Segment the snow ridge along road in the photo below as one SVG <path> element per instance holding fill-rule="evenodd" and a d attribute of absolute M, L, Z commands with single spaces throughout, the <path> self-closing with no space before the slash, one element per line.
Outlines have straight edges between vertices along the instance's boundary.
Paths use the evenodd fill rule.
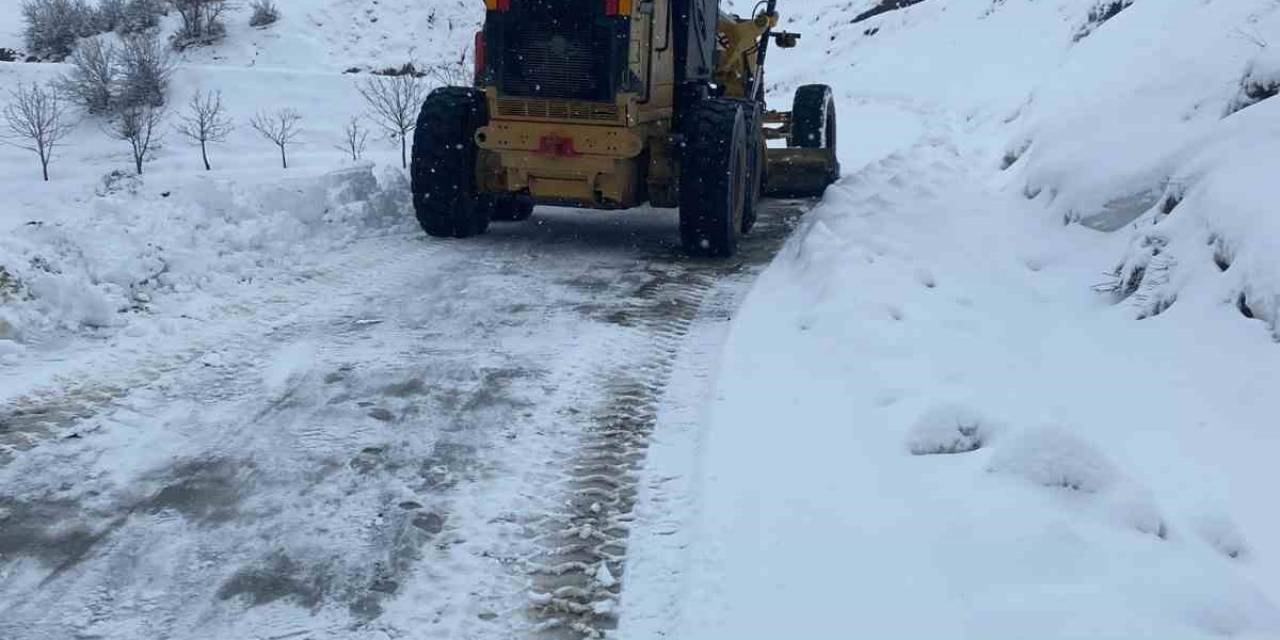
<path fill-rule="evenodd" d="M 4 436 L 20 443 L 0 467 L 0 637 L 16 640 L 55 637 L 103 638 L 386 637 L 592 637 L 615 627 L 637 478 L 676 356 L 707 299 L 739 299 L 787 235 L 807 203 L 773 203 L 739 259 L 729 263 L 689 261 L 678 254 L 669 211 L 613 216 L 549 210 L 527 225 L 500 225 L 488 237 L 461 243 L 430 242 L 410 230 L 357 241 L 289 280 L 246 287 L 202 322 L 186 323 L 178 336 L 158 342 L 121 337 L 64 358 L 52 385 L 3 400 Z"/>

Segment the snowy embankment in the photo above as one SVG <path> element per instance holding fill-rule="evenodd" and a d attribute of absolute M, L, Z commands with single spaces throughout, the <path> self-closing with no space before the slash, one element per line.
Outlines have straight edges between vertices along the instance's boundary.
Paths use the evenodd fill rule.
<path fill-rule="evenodd" d="M 156 317 L 189 313 L 223 296 L 240 283 L 266 279 L 290 279 L 306 272 L 309 260 L 362 237 L 406 228 L 407 183 L 401 170 L 398 143 L 373 135 L 364 161 L 354 163 L 342 148 L 343 125 L 366 109 L 354 86 L 364 75 L 346 71 L 398 66 L 412 59 L 421 46 L 461 51 L 479 11 L 396 1 L 365 9 L 345 0 L 289 2 L 281 22 L 263 30 L 247 27 L 247 6 L 228 13 L 228 34 L 217 47 L 189 49 L 177 57 L 162 139 L 140 178 L 132 175 L 128 144 L 107 137 L 103 118 L 79 114 L 76 130 L 54 154 L 51 183 L 41 183 L 34 154 L 0 145 L 0 190 L 7 198 L 0 210 L 0 363 L 19 365 L 33 346 L 64 344 L 78 334 L 109 335 L 129 325 L 137 333 Z M 202 172 L 199 150 L 172 130 L 196 91 L 221 91 L 235 129 L 225 143 L 210 146 L 214 172 Z M 247 125 L 256 113 L 291 107 L 303 116 L 300 142 L 290 149 L 290 170 L 282 169 L 278 152 Z M 0 63 L 0 88 L 51 80 L 68 71 L 67 65 Z M 20 49 L 18 2 L 0 9 L 0 45 Z M 176 29 L 176 16 L 164 20 L 164 31 Z"/>
<path fill-rule="evenodd" d="M 749 297 L 728 338 L 717 381 L 707 383 L 706 431 L 659 431 L 629 577 L 623 636 L 694 638 L 1280 638 L 1280 518 L 1272 505 L 1280 443 L 1275 301 L 1280 289 L 1280 228 L 1267 204 L 1267 176 L 1280 172 L 1280 101 L 1256 99 L 1277 68 L 1269 41 L 1280 43 L 1280 6 L 1268 0 L 1198 3 L 1138 0 L 1103 23 L 1112 2 L 928 1 L 855 26 L 842 19 L 848 3 L 810 9 L 792 25 L 828 49 L 776 56 L 780 92 L 807 81 L 833 82 L 842 96 L 847 177 L 831 190 Z M 896 117 L 866 122 L 866 104 L 891 105 L 914 112 L 924 132 L 912 137 Z M 862 169 L 851 147 L 896 145 L 902 149 Z M 689 485 L 693 498 L 679 501 L 674 485 Z"/>

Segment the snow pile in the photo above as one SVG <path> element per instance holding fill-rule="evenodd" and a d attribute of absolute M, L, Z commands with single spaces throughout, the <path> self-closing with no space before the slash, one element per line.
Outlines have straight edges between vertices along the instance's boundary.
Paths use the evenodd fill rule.
<path fill-rule="evenodd" d="M 973 409 L 960 405 L 938 405 L 931 408 L 917 421 L 908 434 L 907 447 L 913 455 L 934 455 L 967 453 L 980 449 L 989 442 L 993 434 L 993 429 L 986 418 Z"/>
<path fill-rule="evenodd" d="M 1160 314 L 1182 298 L 1241 307 L 1241 315 L 1263 320 L 1276 333 L 1280 272 L 1268 257 L 1280 254 L 1280 240 L 1260 176 L 1276 174 L 1280 159 L 1280 68 L 1280 6 L 1269 0 L 1238 0 L 1216 3 L 1100 0 L 965 2 L 931 0 L 852 25 L 847 18 L 871 3 L 829 3 L 792 17 L 787 26 L 807 33 L 807 49 L 773 56 L 777 95 L 806 82 L 832 82 L 853 95 L 899 100 L 962 114 L 970 127 L 989 127 L 989 142 L 980 143 L 979 162 L 1003 168 L 1006 188 L 1023 194 L 1056 219 L 1102 231 L 1121 231 L 1134 239 L 1130 247 L 1099 268 L 1113 274 L 1102 286 L 1142 318 Z M 1232 258 L 1229 270 L 1211 259 L 1202 248 L 1215 245 Z M 826 45 L 821 64 L 812 57 L 815 40 Z"/>
<path fill-rule="evenodd" d="M 1098 493 L 1109 489 L 1116 483 L 1119 473 L 1114 464 L 1090 444 L 1082 440 L 1071 431 L 1058 427 L 1045 427 L 1034 431 L 1024 432 L 1000 449 L 990 463 L 989 470 L 999 473 L 1007 473 L 1044 487 L 1059 488 L 1088 493 Z"/>
<path fill-rule="evenodd" d="M 119 172 L 107 175 L 76 217 L 25 223 L 0 238 L 0 261 L 6 302 L 1 315 L 8 340 L 29 341 L 54 331 L 121 325 L 149 311 L 154 300 L 172 304 L 198 296 L 220 296 L 244 281 L 289 278 L 313 258 L 374 233 L 403 228 L 408 186 L 399 170 L 384 172 L 380 183 L 369 164 L 318 176 L 252 184 L 202 176 L 175 183 L 159 193 L 134 177 Z"/>
<path fill-rule="evenodd" d="M 1273 2 L 1221 3 L 1136 2 L 1075 46 L 1063 65 L 1035 91 L 1016 138 L 1027 150 L 1010 170 L 1010 180 L 1054 214 L 1104 231 L 1128 229 L 1134 238 L 1108 286 L 1117 300 L 1130 300 L 1140 318 L 1161 314 L 1182 298 L 1197 304 L 1238 306 L 1243 316 L 1265 320 L 1275 333 L 1280 289 L 1280 234 L 1263 178 L 1280 170 L 1280 101 L 1269 100 L 1280 88 L 1280 58 L 1267 39 L 1280 39 L 1280 8 Z"/>

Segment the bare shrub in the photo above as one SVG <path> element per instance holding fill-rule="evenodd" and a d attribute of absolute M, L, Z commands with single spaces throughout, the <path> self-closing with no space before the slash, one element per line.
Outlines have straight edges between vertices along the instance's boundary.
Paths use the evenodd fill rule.
<path fill-rule="evenodd" d="M 426 79 L 429 86 L 471 86 L 475 80 L 474 76 L 475 70 L 469 60 L 468 54 L 464 52 L 458 60 L 444 61 L 426 66 L 423 70 L 423 75 Z"/>
<path fill-rule="evenodd" d="M 225 34 L 225 27 L 221 17 L 229 7 L 226 0 L 168 0 L 169 4 L 177 11 L 182 21 L 182 27 L 173 39 L 174 47 L 180 50 L 185 48 L 214 42 Z"/>
<path fill-rule="evenodd" d="M 361 123 L 358 117 L 352 116 L 344 130 L 343 144 L 338 146 L 339 149 L 350 154 L 353 162 L 359 161 L 363 155 L 367 147 L 367 141 L 370 133 Z"/>
<path fill-rule="evenodd" d="M 172 58 L 155 33 L 147 32 L 127 36 L 121 56 L 121 66 L 118 99 L 122 107 L 144 105 L 159 107 L 165 105 L 169 82 L 175 65 Z"/>
<path fill-rule="evenodd" d="M 407 137 L 416 127 L 416 117 L 425 97 L 425 84 L 416 76 L 409 74 L 394 76 L 375 76 L 357 84 L 357 89 L 365 100 L 376 123 L 393 138 L 399 140 L 402 154 L 402 166 L 407 168 Z"/>
<path fill-rule="evenodd" d="M 61 61 L 70 55 L 78 38 L 96 34 L 96 11 L 83 0 L 23 0 L 21 7 L 24 23 L 23 35 L 27 49 L 37 56 Z"/>
<path fill-rule="evenodd" d="M 112 108 L 114 101 L 114 93 L 119 72 L 118 62 L 119 52 L 114 46 L 99 39 L 95 38 L 83 41 L 75 50 L 71 59 L 71 70 L 57 80 L 57 87 L 64 94 L 92 114 L 106 113 Z"/>
<path fill-rule="evenodd" d="M 7 130 L 0 135 L 0 140 L 6 144 L 30 151 L 38 155 L 44 181 L 49 181 L 49 167 L 54 151 L 73 130 L 74 124 L 67 115 L 64 101 L 55 90 L 36 84 L 26 85 L 20 84 L 10 92 L 10 102 L 2 112 Z"/>
<path fill-rule="evenodd" d="M 187 112 L 181 116 L 180 122 L 175 128 L 177 132 L 193 143 L 200 146 L 202 159 L 207 172 L 211 170 L 207 149 L 208 143 L 225 141 L 226 137 L 234 128 L 229 118 L 225 117 L 222 100 L 222 93 L 218 92 L 197 92 L 188 103 Z"/>
<path fill-rule="evenodd" d="M 146 104 L 137 104 L 124 107 L 105 132 L 112 138 L 129 143 L 136 173 L 142 175 L 145 162 L 150 156 L 153 149 L 162 140 L 161 127 L 165 114 L 163 108 Z"/>
<path fill-rule="evenodd" d="M 273 0 L 252 0 L 251 6 L 252 12 L 250 20 L 250 25 L 254 27 L 261 27 L 273 24 L 280 19 L 280 12 Z"/>
<path fill-rule="evenodd" d="M 296 110 L 286 108 L 275 112 L 260 112 L 250 120 L 250 126 L 266 139 L 273 143 L 279 149 L 283 168 L 288 169 L 287 147 L 297 143 L 300 134 L 299 123 L 302 117 Z"/>
<path fill-rule="evenodd" d="M 117 30 L 125 23 L 127 13 L 127 0 L 100 0 L 94 15 L 96 30 L 100 32 L 109 32 Z"/>
<path fill-rule="evenodd" d="M 117 28 L 118 33 L 126 34 L 139 33 L 157 27 L 161 16 L 165 15 L 167 9 L 164 0 L 128 0 L 123 21 Z"/>

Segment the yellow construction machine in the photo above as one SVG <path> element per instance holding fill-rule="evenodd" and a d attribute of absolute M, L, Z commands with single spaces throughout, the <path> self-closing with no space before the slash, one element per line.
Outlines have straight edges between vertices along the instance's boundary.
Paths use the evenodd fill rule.
<path fill-rule="evenodd" d="M 692 255 L 727 257 L 735 254 L 740 238 L 754 226 L 761 194 L 818 197 L 838 176 L 835 102 L 829 85 L 807 85 L 797 89 L 791 112 L 767 111 L 763 67 L 771 43 L 786 49 L 797 45 L 800 35 L 778 30 L 777 0 L 763 0 L 751 17 L 743 18 L 721 11 L 718 0 L 486 0 L 485 29 L 476 36 L 476 86 L 440 88 L 431 93 L 422 108 L 414 140 L 412 182 L 416 215 L 430 236 L 464 238 L 484 233 L 490 222 L 528 220 L 536 204 L 620 211 L 646 204 L 661 208 L 678 208 L 681 245 Z"/>

